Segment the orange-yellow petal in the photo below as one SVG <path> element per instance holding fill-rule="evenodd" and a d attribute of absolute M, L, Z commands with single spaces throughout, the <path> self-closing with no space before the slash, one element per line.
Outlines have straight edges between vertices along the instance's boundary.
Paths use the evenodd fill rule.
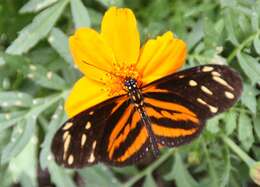
<path fill-rule="evenodd" d="M 133 13 L 130 9 L 125 8 L 121 8 L 111 7 L 105 14 L 103 18 L 101 29 L 101 34 L 105 39 L 109 45 L 113 50 L 116 60 L 119 65 L 124 65 L 124 64 L 128 65 L 135 64 L 137 61 L 139 54 L 140 45 L 140 41 L 139 34 L 135 17 Z"/>
<path fill-rule="evenodd" d="M 167 32 L 161 36 L 157 37 L 156 39 L 152 39 L 147 42 L 142 49 L 139 61 L 137 65 L 137 69 L 140 74 L 142 78 L 143 83 L 146 84 L 165 76 L 173 73 L 182 66 L 185 60 L 187 51 L 185 42 L 179 39 L 175 38 L 171 32 Z"/>
<path fill-rule="evenodd" d="M 100 34 L 93 30 L 88 28 L 82 28 L 77 30 L 75 34 L 71 36 L 69 40 L 70 48 L 74 61 L 77 67 L 88 77 L 97 80 L 104 78 L 106 72 L 111 72 L 113 67 L 113 63 L 115 63 L 115 59 L 113 55 L 113 51 L 112 50 L 101 36 Z"/>
<path fill-rule="evenodd" d="M 76 82 L 70 94 L 65 103 L 65 110 L 68 116 L 72 117 L 81 112 L 99 103 L 108 99 L 109 99 L 108 93 L 103 90 L 102 91 L 103 86 L 100 82 L 93 80 L 90 79 L 85 76 L 84 76 Z"/>

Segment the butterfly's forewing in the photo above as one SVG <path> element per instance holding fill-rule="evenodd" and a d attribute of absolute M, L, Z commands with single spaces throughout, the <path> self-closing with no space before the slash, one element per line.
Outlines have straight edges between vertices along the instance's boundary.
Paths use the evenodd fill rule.
<path fill-rule="evenodd" d="M 209 65 L 205 66 L 201 66 L 182 71 L 168 76 L 154 82 L 144 87 L 143 92 L 146 112 L 151 117 L 153 131 L 157 137 L 158 143 L 168 146 L 176 146 L 190 141 L 197 136 L 203 127 L 206 120 L 211 117 L 229 108 L 237 101 L 241 94 L 242 88 L 242 83 L 239 74 L 226 66 L 218 65 Z"/>
<path fill-rule="evenodd" d="M 104 102 L 82 112 L 65 122 L 63 126 L 58 130 L 53 140 L 52 149 L 56 162 L 61 165 L 68 168 L 80 168 L 85 166 L 94 164 L 100 161 L 113 165 L 122 166 L 133 163 L 141 159 L 148 150 L 147 147 L 149 146 L 148 135 L 145 128 L 141 123 L 140 116 L 128 99 L 127 96 L 121 96 Z"/>
<path fill-rule="evenodd" d="M 113 98 L 106 101 L 82 112 L 71 118 L 63 124 L 54 137 L 51 148 L 56 161 L 59 164 L 69 168 L 80 168 L 85 166 L 94 164 L 100 160 L 100 150 L 102 147 L 102 139 L 104 131 L 106 127 L 106 122 L 109 117 L 115 113 L 118 113 L 118 109 L 125 110 L 122 107 L 126 101 L 126 96 L 118 96 L 120 97 Z"/>

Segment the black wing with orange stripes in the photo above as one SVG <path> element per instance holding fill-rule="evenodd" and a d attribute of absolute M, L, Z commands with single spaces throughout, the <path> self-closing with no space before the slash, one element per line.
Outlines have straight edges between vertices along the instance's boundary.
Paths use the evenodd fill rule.
<path fill-rule="evenodd" d="M 81 167 L 92 165 L 100 161 L 113 165 L 121 166 L 134 163 L 143 158 L 144 155 L 148 150 L 149 143 L 148 138 L 148 134 L 141 123 L 140 116 L 132 104 L 131 105 L 127 96 L 120 96 L 106 101 L 80 113 L 63 124 L 54 137 L 51 148 L 57 163 L 68 168 L 83 168 Z"/>
<path fill-rule="evenodd" d="M 97 163 L 100 159 L 100 150 L 102 147 L 102 141 L 103 133 L 106 127 L 106 121 L 112 114 L 116 113 L 120 114 L 122 110 L 125 110 L 127 97 L 125 96 L 118 96 L 120 97 L 113 98 L 106 101 L 82 112 L 73 117 L 66 121 L 56 133 L 52 142 L 51 150 L 57 163 L 65 167 L 70 168 L 80 168 Z"/>
<path fill-rule="evenodd" d="M 152 83 L 144 87 L 143 90 L 145 109 L 152 122 L 152 129 L 157 138 L 158 143 L 164 145 L 171 147 L 180 145 L 189 142 L 197 136 L 202 130 L 207 119 L 219 113 L 224 111 L 233 105 L 237 101 L 241 94 L 242 90 L 242 82 L 238 73 L 226 66 L 218 65 L 208 65 L 206 66 L 201 66 L 182 71 L 163 78 Z"/>

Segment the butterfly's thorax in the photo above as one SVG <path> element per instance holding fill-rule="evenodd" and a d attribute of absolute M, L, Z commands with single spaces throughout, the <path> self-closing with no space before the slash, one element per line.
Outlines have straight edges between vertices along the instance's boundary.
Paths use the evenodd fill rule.
<path fill-rule="evenodd" d="M 143 97 L 141 91 L 138 87 L 137 83 L 135 79 L 129 78 L 130 79 L 126 79 L 124 84 L 126 89 L 127 89 L 129 97 L 132 103 L 133 104 L 134 104 L 136 108 L 138 108 L 142 107 L 144 102 L 143 101 Z"/>

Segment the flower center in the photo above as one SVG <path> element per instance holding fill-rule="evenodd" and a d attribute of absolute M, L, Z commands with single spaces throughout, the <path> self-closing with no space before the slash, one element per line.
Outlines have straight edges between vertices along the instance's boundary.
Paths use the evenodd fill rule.
<path fill-rule="evenodd" d="M 125 81 L 129 79 L 130 78 L 136 80 L 138 87 L 141 83 L 140 76 L 134 65 L 114 65 L 113 72 L 109 73 L 106 74 L 106 79 L 104 79 L 109 81 L 105 82 L 106 91 L 110 97 L 113 96 L 115 96 L 125 94 L 127 93 L 127 89 L 125 87 Z"/>

